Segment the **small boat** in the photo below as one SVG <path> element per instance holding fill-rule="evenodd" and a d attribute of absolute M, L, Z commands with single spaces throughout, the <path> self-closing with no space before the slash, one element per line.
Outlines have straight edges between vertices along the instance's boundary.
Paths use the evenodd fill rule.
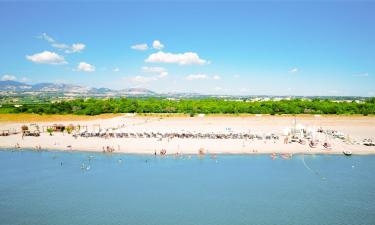
<path fill-rule="evenodd" d="M 352 151 L 348 150 L 344 150 L 343 153 L 345 156 L 351 156 L 352 155 Z"/>

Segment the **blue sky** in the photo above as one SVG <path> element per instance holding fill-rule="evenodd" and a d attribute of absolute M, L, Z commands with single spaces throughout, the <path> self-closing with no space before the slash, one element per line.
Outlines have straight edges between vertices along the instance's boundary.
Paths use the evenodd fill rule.
<path fill-rule="evenodd" d="M 3 80 L 14 79 L 31 83 L 44 82 L 58 82 L 71 83 L 93 87 L 107 87 L 117 89 L 133 87 L 143 87 L 160 92 L 194 92 L 218 94 L 321 95 L 350 95 L 375 96 L 375 2 L 341 2 L 337 1 L 319 2 L 221 2 L 156 2 L 92 2 L 0 2 L 0 75 Z"/>

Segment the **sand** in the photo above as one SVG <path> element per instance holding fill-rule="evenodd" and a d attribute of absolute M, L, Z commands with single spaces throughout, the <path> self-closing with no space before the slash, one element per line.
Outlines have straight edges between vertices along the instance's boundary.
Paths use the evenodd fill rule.
<path fill-rule="evenodd" d="M 42 132 L 40 137 L 24 137 L 20 134 L 0 137 L 0 149 L 13 148 L 18 143 L 22 149 L 33 148 L 40 145 L 42 149 L 92 151 L 103 151 L 103 147 L 109 146 L 114 148 L 116 153 L 150 154 L 159 153 L 161 149 L 166 149 L 168 154 L 197 154 L 199 149 L 203 148 L 206 153 L 213 154 L 258 154 L 281 153 L 328 154 L 341 154 L 345 150 L 349 150 L 356 154 L 375 154 L 375 147 L 371 147 L 357 144 L 347 144 L 339 139 L 331 138 L 327 140 L 333 145 L 331 150 L 325 150 L 321 144 L 316 148 L 311 148 L 307 145 L 303 145 L 296 143 L 284 144 L 283 130 L 289 126 L 293 126 L 295 117 L 298 123 L 308 128 L 318 128 L 338 130 L 342 132 L 353 140 L 362 140 L 366 138 L 375 138 L 375 117 L 355 116 L 320 116 L 306 115 L 294 117 L 290 116 L 239 116 L 235 117 L 231 116 L 179 117 L 142 116 L 122 115 L 80 120 L 61 119 L 54 121 L 48 119 L 43 123 L 39 117 L 35 123 L 42 127 L 57 123 L 66 125 L 71 124 L 79 124 L 89 130 L 98 129 L 120 129 L 131 132 L 188 132 L 201 132 L 205 133 L 216 132 L 225 132 L 229 129 L 235 133 L 250 132 L 262 135 L 273 133 L 281 136 L 277 141 L 229 139 L 224 140 L 212 139 L 183 139 L 175 138 L 170 140 L 166 139 L 148 138 L 100 138 L 96 137 L 84 138 L 80 137 L 74 138 L 71 134 L 54 132 L 51 137 L 47 132 Z M 19 122 L 0 120 L 0 130 L 20 131 L 20 126 L 32 124 L 34 121 Z"/>

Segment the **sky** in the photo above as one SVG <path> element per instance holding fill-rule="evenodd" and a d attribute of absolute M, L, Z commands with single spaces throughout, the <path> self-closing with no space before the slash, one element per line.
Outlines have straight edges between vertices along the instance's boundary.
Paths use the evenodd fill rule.
<path fill-rule="evenodd" d="M 75 84 L 91 87 L 103 87 L 115 89 L 142 87 L 158 92 L 193 92 L 205 94 L 268 95 L 375 96 L 375 1 L 275 1 L 271 2 L 239 1 L 185 1 L 75 2 L 71 1 L 61 2 L 14 2 L 0 1 L 0 80 L 14 80 L 29 83 L 51 82 Z"/>

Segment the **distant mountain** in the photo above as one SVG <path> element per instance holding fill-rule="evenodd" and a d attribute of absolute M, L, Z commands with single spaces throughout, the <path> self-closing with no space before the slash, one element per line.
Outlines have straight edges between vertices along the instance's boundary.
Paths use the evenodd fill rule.
<path fill-rule="evenodd" d="M 119 91 L 119 93 L 125 94 L 140 95 L 155 95 L 156 93 L 147 89 L 143 88 L 127 88 L 129 89 L 124 89 Z"/>
<path fill-rule="evenodd" d="M 97 96 L 95 95 L 104 96 L 116 96 L 139 95 L 155 95 L 156 93 L 147 89 L 143 88 L 131 88 L 120 90 L 114 90 L 107 88 L 90 88 L 82 86 L 69 84 L 43 83 L 38 83 L 33 85 L 20 82 L 16 81 L 0 81 L 0 92 L 15 92 L 20 93 L 24 92 L 47 93 L 52 93 L 75 94 L 89 96 Z"/>
<path fill-rule="evenodd" d="M 27 91 L 31 89 L 32 89 L 32 85 L 29 85 L 21 82 L 13 81 L 0 81 L 0 91 Z"/>
<path fill-rule="evenodd" d="M 89 88 L 76 85 L 66 84 L 45 83 L 39 83 L 34 85 L 33 85 L 31 90 L 33 91 L 44 92 L 64 92 L 83 93 L 87 93 L 89 90 Z"/>

